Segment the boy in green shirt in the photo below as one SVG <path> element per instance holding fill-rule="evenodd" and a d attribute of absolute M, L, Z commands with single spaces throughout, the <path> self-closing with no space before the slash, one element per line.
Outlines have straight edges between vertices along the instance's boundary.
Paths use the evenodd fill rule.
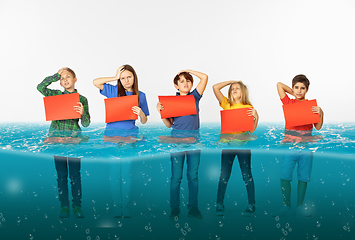
<path fill-rule="evenodd" d="M 81 158 L 75 158 L 58 156 L 54 156 L 56 170 L 58 176 L 57 180 L 58 184 L 59 199 L 61 203 L 61 211 L 59 214 L 60 219 L 69 217 L 68 179 L 68 168 L 69 170 L 69 176 L 71 180 L 71 186 L 73 201 L 73 207 L 74 217 L 81 218 L 84 216 L 81 210 L 81 200 L 82 196 L 81 191 L 81 173 L 80 175 L 81 162 Z M 77 93 L 77 91 L 74 87 L 77 80 L 76 76 L 73 70 L 69 68 L 61 68 L 57 73 L 44 79 L 37 87 L 37 90 L 45 96 L 51 96 L 65 94 Z M 69 119 L 65 120 L 58 120 L 52 121 L 49 131 L 49 137 L 76 137 L 80 136 L 81 130 L 79 124 L 79 119 Z M 88 127 L 90 123 L 90 117 L 87 100 L 84 96 L 80 95 L 79 96 L 80 101 L 77 106 L 73 106 L 74 110 L 80 114 L 81 125 L 84 127 Z M 64 91 L 56 90 L 47 88 L 50 84 L 60 80 L 60 84 L 64 89 Z"/>

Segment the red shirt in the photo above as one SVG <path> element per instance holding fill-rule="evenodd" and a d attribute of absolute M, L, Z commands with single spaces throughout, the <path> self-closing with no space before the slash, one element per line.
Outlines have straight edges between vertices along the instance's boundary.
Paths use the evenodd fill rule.
<path fill-rule="evenodd" d="M 308 125 L 294 126 L 290 128 L 286 128 L 292 130 L 296 130 L 307 131 L 312 130 L 313 126 L 313 124 L 306 124 Z M 286 94 L 284 98 L 282 99 L 281 100 L 283 104 L 290 104 L 294 103 L 299 102 L 298 100 L 294 99 L 290 99 L 287 94 Z"/>

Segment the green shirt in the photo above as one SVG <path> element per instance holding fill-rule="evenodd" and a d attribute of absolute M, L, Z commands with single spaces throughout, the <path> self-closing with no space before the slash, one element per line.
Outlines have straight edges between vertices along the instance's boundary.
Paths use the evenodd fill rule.
<path fill-rule="evenodd" d="M 65 120 L 56 120 L 52 121 L 49 131 L 49 136 L 58 135 L 55 133 L 66 133 L 64 132 L 70 133 L 69 135 L 73 136 L 77 136 L 81 129 L 79 125 L 79 119 L 69 119 Z M 45 96 L 53 96 L 57 95 L 66 94 L 77 93 L 77 90 L 75 88 L 74 92 L 69 92 L 65 90 L 63 92 L 59 90 L 55 90 L 47 88 L 50 84 L 59 80 L 60 80 L 60 74 L 57 73 L 52 76 L 47 77 L 37 86 L 37 90 Z M 79 98 L 81 103 L 82 103 L 84 108 L 84 112 L 81 116 L 80 120 L 83 127 L 88 127 L 90 123 L 90 117 L 87 99 L 83 96 L 79 94 Z"/>

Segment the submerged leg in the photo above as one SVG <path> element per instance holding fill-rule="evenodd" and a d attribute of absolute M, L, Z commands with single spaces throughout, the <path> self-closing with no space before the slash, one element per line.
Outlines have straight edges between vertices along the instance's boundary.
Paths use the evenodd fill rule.
<path fill-rule="evenodd" d="M 61 207 L 69 207 L 68 188 L 68 174 L 67 161 L 67 157 L 54 156 L 55 166 L 57 173 L 57 180 L 58 186 L 59 200 L 61 204 Z"/>
<path fill-rule="evenodd" d="M 299 181 L 298 181 L 298 193 L 297 202 L 297 206 L 303 205 L 304 200 L 306 192 L 307 186 L 307 182 Z"/>
<path fill-rule="evenodd" d="M 236 154 L 229 150 L 222 150 L 221 161 L 221 172 L 218 186 L 217 197 L 217 204 L 219 204 L 223 205 L 226 190 L 228 182 L 230 178 L 232 167 L 234 161 L 235 155 Z"/>
<path fill-rule="evenodd" d="M 291 186 L 290 181 L 281 179 L 281 188 L 283 199 L 284 205 L 290 207 L 291 207 L 291 201 L 290 203 L 291 193 Z"/>
<path fill-rule="evenodd" d="M 73 200 L 72 201 L 74 206 L 81 207 L 82 190 L 81 183 L 81 172 L 80 174 L 81 166 L 81 159 L 79 158 L 68 158 L 69 172 L 69 176 L 71 180 L 71 188 Z"/>
<path fill-rule="evenodd" d="M 186 152 L 187 162 L 187 176 L 189 192 L 189 196 L 188 209 L 190 209 L 194 207 L 198 208 L 198 173 L 200 162 L 200 156 L 201 152 L 200 150 L 197 150 L 193 151 L 188 151 Z"/>
<path fill-rule="evenodd" d="M 180 204 L 180 187 L 182 178 L 183 168 L 185 157 L 185 152 L 180 152 L 176 153 L 172 153 L 171 156 L 171 171 L 172 173 L 170 185 L 170 201 L 171 211 L 175 208 L 179 208 Z"/>
<path fill-rule="evenodd" d="M 245 182 L 247 192 L 248 196 L 248 203 L 251 204 L 255 204 L 255 188 L 251 170 L 251 153 L 250 149 L 245 151 L 238 151 L 237 155 L 244 182 Z"/>

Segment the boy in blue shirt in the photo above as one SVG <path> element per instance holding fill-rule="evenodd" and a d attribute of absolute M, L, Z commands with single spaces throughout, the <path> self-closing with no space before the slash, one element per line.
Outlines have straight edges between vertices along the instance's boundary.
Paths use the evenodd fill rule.
<path fill-rule="evenodd" d="M 82 196 L 81 191 L 81 173 L 80 175 L 81 162 L 81 158 L 75 158 L 59 156 L 54 156 L 55 165 L 58 177 L 57 179 L 58 185 L 59 199 L 61 203 L 61 210 L 59 214 L 60 219 L 69 217 L 68 180 L 68 169 L 69 171 L 69 176 L 71 180 L 71 187 L 73 200 L 73 210 L 75 218 L 82 218 L 84 216 L 81 210 L 81 200 Z M 52 76 L 47 77 L 37 86 L 37 90 L 45 96 L 51 96 L 65 94 L 77 93 L 75 87 L 75 83 L 77 80 L 76 76 L 73 70 L 69 68 L 61 68 L 57 73 Z M 79 124 L 79 119 L 68 119 L 66 120 L 58 120 L 52 121 L 49 131 L 49 137 L 63 137 L 69 141 L 76 142 L 77 137 L 79 137 L 81 132 Z M 90 117 L 87 98 L 79 94 L 79 100 L 78 105 L 73 107 L 76 112 L 80 113 L 81 117 L 80 119 L 83 127 L 88 127 L 90 123 Z M 52 83 L 60 80 L 60 84 L 64 89 L 64 91 L 49 89 L 48 86 Z"/>
<path fill-rule="evenodd" d="M 198 208 L 198 170 L 200 162 L 200 150 L 196 150 L 194 151 L 189 151 L 174 153 L 171 154 L 171 165 L 172 175 L 170 185 L 170 202 L 171 212 L 169 218 L 172 219 L 178 219 L 180 212 L 180 186 L 182 178 L 185 155 L 187 160 L 187 176 L 189 192 L 188 215 L 191 218 L 201 219 L 202 216 Z M 173 127 L 172 136 L 184 134 L 184 131 L 196 131 L 198 135 L 200 125 L 199 116 L 199 102 L 206 87 L 208 80 L 208 76 L 203 73 L 191 70 L 186 70 L 178 72 L 174 79 L 174 86 L 178 91 L 176 95 L 194 95 L 197 113 L 198 114 L 185 116 L 161 119 L 168 128 Z M 191 74 L 197 76 L 200 80 L 196 88 L 191 92 L 193 84 L 193 78 Z M 164 109 L 163 105 L 159 102 L 157 104 L 157 109 L 159 112 Z"/>

